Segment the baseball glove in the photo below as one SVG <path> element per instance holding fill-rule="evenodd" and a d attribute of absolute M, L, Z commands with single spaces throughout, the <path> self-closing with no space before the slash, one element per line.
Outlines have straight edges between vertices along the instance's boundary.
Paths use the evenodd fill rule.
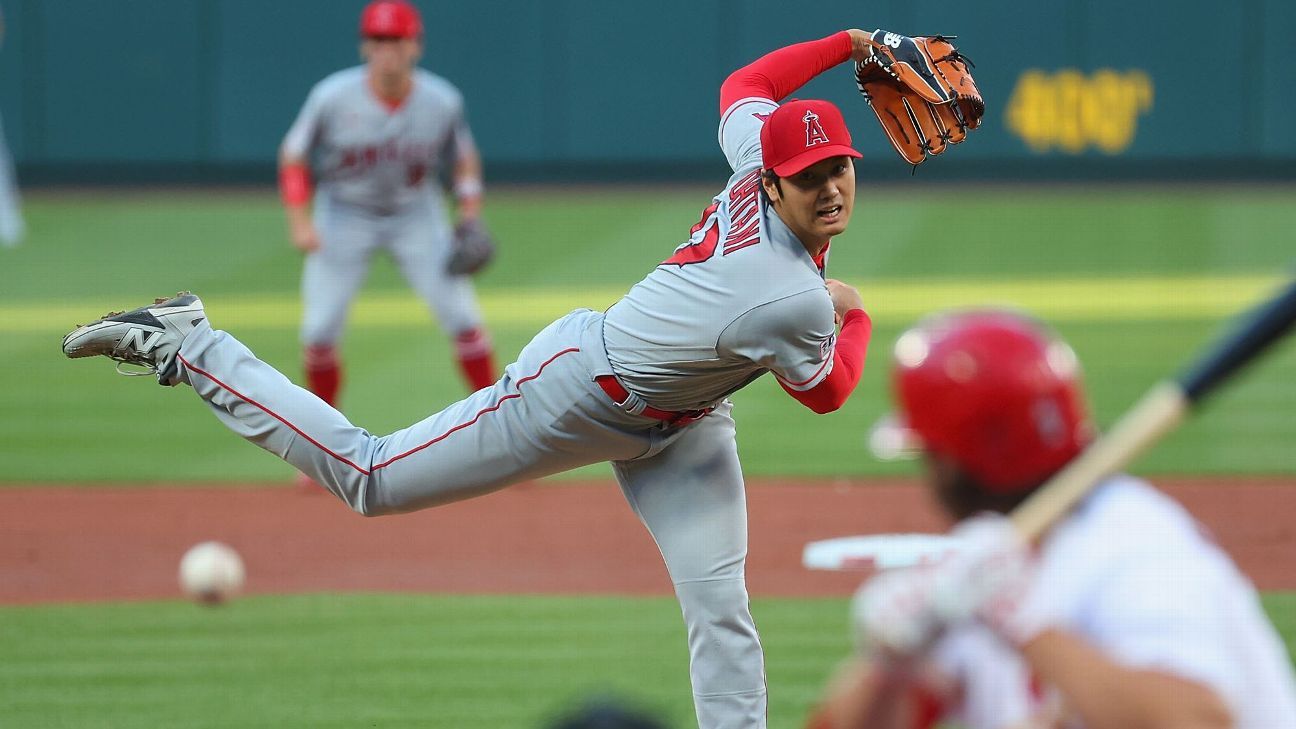
<path fill-rule="evenodd" d="M 479 219 L 461 220 L 454 230 L 453 241 L 453 251 L 447 263 L 447 272 L 456 275 L 472 275 L 483 269 L 493 259 L 495 252 L 495 243 L 493 238 Z"/>
<path fill-rule="evenodd" d="M 856 79 L 859 90 L 874 111 L 897 152 L 909 163 L 916 166 L 929 156 L 940 155 L 949 145 L 963 142 L 969 130 L 979 127 L 986 107 L 968 68 L 973 65 L 949 41 L 957 36 L 909 37 L 876 29 L 871 35 L 871 57 L 856 63 Z"/>

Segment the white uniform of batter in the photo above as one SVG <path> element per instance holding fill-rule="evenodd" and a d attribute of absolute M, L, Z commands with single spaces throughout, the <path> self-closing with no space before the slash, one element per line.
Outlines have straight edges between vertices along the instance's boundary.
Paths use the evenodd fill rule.
<path fill-rule="evenodd" d="M 1071 516 L 1054 529 L 1042 544 L 1038 572 L 1032 582 L 1029 605 L 1041 600 L 1056 626 L 1082 637 L 1121 664 L 1170 674 L 1202 685 L 1216 693 L 1231 712 L 1235 729 L 1273 729 L 1296 726 L 1296 683 L 1284 645 L 1264 613 L 1254 588 L 1179 504 L 1138 479 L 1122 475 L 1105 483 Z M 970 729 L 1071 726 L 1059 696 L 1046 687 L 1037 687 L 1021 658 L 981 623 L 971 622 L 950 630 L 933 649 L 933 662 L 959 687 L 944 716 Z"/>

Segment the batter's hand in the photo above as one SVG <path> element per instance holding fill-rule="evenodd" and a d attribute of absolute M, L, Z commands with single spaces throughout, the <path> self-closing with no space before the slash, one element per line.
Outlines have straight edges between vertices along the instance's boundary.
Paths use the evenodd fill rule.
<path fill-rule="evenodd" d="M 1049 625 L 1042 611 L 1027 605 L 1034 564 L 1030 552 L 1005 516 L 986 513 L 965 520 L 952 532 L 958 543 L 954 553 L 942 562 L 900 570 L 885 571 L 861 587 L 851 608 L 859 647 L 864 654 L 881 651 L 883 655 L 900 656 L 922 655 L 948 626 L 976 618 L 1012 643 L 1022 645 Z"/>
<path fill-rule="evenodd" d="M 307 218 L 303 220 L 296 219 L 290 220 L 290 236 L 293 246 L 298 250 L 304 253 L 312 253 L 320 247 L 319 235 L 312 221 Z"/>
<path fill-rule="evenodd" d="M 839 327 L 846 312 L 855 309 L 863 309 L 864 305 L 861 297 L 857 289 L 836 279 L 826 279 L 825 283 L 833 303 L 835 323 Z"/>

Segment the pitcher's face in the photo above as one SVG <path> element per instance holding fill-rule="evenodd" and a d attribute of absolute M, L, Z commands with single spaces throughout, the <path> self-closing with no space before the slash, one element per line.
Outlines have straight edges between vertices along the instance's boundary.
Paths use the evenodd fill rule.
<path fill-rule="evenodd" d="M 765 180 L 766 190 L 778 215 L 794 234 L 809 247 L 820 247 L 831 238 L 845 231 L 853 210 L 856 182 L 853 161 L 849 156 L 838 156 L 825 159 L 781 180 L 781 184 L 775 186 L 773 181 Z"/>

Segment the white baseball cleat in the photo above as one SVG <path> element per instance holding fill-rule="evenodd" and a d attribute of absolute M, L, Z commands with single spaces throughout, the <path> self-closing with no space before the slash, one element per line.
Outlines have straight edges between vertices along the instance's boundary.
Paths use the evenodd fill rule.
<path fill-rule="evenodd" d="M 118 362 L 117 372 L 126 375 L 156 374 L 160 384 L 170 386 L 178 385 L 176 356 L 185 337 L 195 326 L 206 318 L 202 303 L 198 297 L 188 292 L 182 292 L 169 299 L 157 298 L 153 304 L 124 312 L 113 312 L 88 325 L 80 326 L 63 338 L 62 350 L 69 359 L 102 355 Z M 122 363 L 144 367 L 143 371 L 123 369 Z"/>

